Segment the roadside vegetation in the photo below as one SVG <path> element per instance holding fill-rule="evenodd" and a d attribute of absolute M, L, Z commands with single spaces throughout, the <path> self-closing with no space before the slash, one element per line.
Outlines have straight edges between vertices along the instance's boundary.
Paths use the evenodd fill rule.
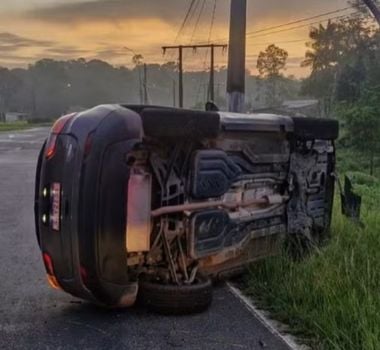
<path fill-rule="evenodd" d="M 380 122 L 380 49 L 379 30 L 371 27 L 369 17 L 364 16 L 332 22 L 311 29 L 309 47 L 304 64 L 312 69 L 311 76 L 303 81 L 303 90 L 319 99 L 325 116 L 338 118 L 341 125 L 341 136 L 337 144 L 337 169 L 341 178 L 348 174 L 354 185 L 354 191 L 363 196 L 361 224 L 344 217 L 340 212 L 340 196 L 337 192 L 333 217 L 331 241 L 324 247 L 316 248 L 315 252 L 301 261 L 293 261 L 286 252 L 282 254 L 252 266 L 246 282 L 246 293 L 252 296 L 260 307 L 269 311 L 273 317 L 289 325 L 289 331 L 311 345 L 312 349 L 335 350 L 380 350 Z"/>
<path fill-rule="evenodd" d="M 26 122 L 12 122 L 10 123 L 0 123 L 0 132 L 10 131 L 14 131 L 27 129 L 32 127 L 31 125 Z"/>
<path fill-rule="evenodd" d="M 327 246 L 316 250 L 314 254 L 302 261 L 297 262 L 293 260 L 284 252 L 281 256 L 272 258 L 253 266 L 250 272 L 246 292 L 254 297 L 260 306 L 271 312 L 273 317 L 289 325 L 289 331 L 303 339 L 315 349 L 375 350 L 380 348 L 380 202 L 380 182 L 377 178 L 353 172 L 352 177 L 356 183 L 355 191 L 363 195 L 362 223 L 363 227 L 340 215 L 340 202 L 336 201 L 332 229 L 333 237 Z"/>
<path fill-rule="evenodd" d="M 14 122 L 4 123 L 0 122 L 0 132 L 17 131 L 24 130 L 36 127 L 45 126 L 49 126 L 52 124 L 50 123 L 29 123 L 25 121 L 20 121 L 22 122 Z"/>

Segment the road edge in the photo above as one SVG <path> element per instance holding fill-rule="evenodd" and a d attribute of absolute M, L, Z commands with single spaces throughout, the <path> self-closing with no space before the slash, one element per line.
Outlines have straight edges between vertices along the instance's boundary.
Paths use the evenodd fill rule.
<path fill-rule="evenodd" d="M 248 310 L 252 314 L 260 321 L 271 334 L 280 339 L 292 350 L 304 350 L 309 348 L 305 346 L 298 344 L 292 336 L 283 334 L 277 328 L 274 321 L 270 320 L 266 315 L 255 306 L 251 300 L 247 297 L 236 287 L 232 283 L 227 281 L 226 285 L 231 294 L 235 296 Z"/>

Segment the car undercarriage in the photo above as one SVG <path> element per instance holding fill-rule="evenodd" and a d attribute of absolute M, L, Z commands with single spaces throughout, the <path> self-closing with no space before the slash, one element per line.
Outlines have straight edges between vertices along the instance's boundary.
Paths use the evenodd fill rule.
<path fill-rule="evenodd" d="M 217 278 L 240 270 L 257 259 L 275 254 L 288 234 L 302 236 L 311 241 L 324 236 L 330 224 L 333 168 L 335 150 L 331 140 L 291 140 L 286 132 L 269 131 L 239 132 L 225 132 L 217 138 L 202 140 L 169 138 L 163 142 L 148 138 L 140 148 L 128 156 L 131 163 L 130 194 L 135 198 L 150 198 L 146 203 L 138 207 L 138 213 L 130 207 L 128 220 L 135 222 L 149 222 L 152 217 L 151 226 L 146 226 L 144 234 L 139 228 L 134 238 L 134 228 L 130 226 L 129 237 L 131 246 L 144 235 L 145 253 L 131 251 L 127 245 L 129 269 L 137 276 L 146 274 L 165 283 L 192 284 L 198 271 Z"/>
<path fill-rule="evenodd" d="M 211 280 L 222 279 L 242 271 L 252 262 L 276 254 L 289 243 L 297 255 L 305 248 L 320 244 L 328 238 L 334 192 L 335 140 L 338 134 L 337 121 L 299 118 L 268 114 L 238 114 L 223 112 L 206 112 L 146 106 L 103 105 L 93 109 L 61 118 L 57 123 L 41 153 L 37 170 L 35 214 L 37 233 L 49 279 L 53 285 L 81 298 L 106 306 L 130 306 L 138 297 L 154 310 L 169 313 L 201 311 L 211 304 Z"/>

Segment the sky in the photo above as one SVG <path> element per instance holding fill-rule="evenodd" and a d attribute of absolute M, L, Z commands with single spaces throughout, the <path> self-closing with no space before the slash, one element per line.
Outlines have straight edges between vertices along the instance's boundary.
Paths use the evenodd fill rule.
<path fill-rule="evenodd" d="M 216 0 L 215 15 L 211 31 L 212 14 L 215 0 L 196 0 L 193 13 L 184 29 L 178 34 L 180 28 L 191 0 L 0 0 L 0 66 L 13 67 L 24 67 L 40 58 L 50 58 L 60 60 L 81 58 L 106 60 L 112 64 L 131 66 L 133 53 L 143 54 L 146 63 L 160 63 L 176 60 L 176 52 L 169 52 L 164 56 L 161 49 L 162 45 L 184 44 L 206 42 L 211 38 L 211 42 L 225 42 L 228 35 L 230 0 Z M 247 32 L 258 31 L 263 29 L 347 7 L 347 0 L 248 0 Z M 286 75 L 304 76 L 308 74 L 308 70 L 300 67 L 306 49 L 309 27 L 278 32 L 293 25 L 268 32 L 262 32 L 250 35 L 247 40 L 247 67 L 253 74 L 257 74 L 256 63 L 258 53 L 273 43 L 287 50 L 289 55 Z M 208 58 L 206 50 L 199 50 L 194 54 L 190 49 L 185 55 L 185 69 L 194 70 L 208 67 Z M 216 61 L 220 67 L 226 64 L 227 54 L 219 49 Z M 346 15 L 354 10 L 348 10 L 330 16 Z"/>

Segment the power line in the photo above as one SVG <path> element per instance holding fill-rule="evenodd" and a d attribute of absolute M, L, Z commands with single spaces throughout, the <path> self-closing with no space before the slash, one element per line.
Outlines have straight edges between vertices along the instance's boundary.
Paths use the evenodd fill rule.
<path fill-rule="evenodd" d="M 206 3 L 206 0 L 197 0 L 196 6 L 195 6 L 192 17 L 196 14 L 198 7 L 201 3 L 202 1 L 202 4 L 199 11 L 198 16 L 196 20 L 191 37 L 190 42 L 191 45 L 194 41 L 195 35 L 198 28 L 199 23 L 202 16 L 203 10 Z M 186 51 L 184 55 L 185 55 L 184 59 L 186 60 L 188 56 L 188 51 Z M 173 54 L 173 51 L 172 52 Z"/>
<path fill-rule="evenodd" d="M 206 2 L 206 0 L 203 0 L 198 16 L 198 17 L 195 24 L 193 32 L 191 38 L 190 42 L 193 43 L 198 26 L 203 13 L 203 10 L 205 6 Z"/>
<path fill-rule="evenodd" d="M 215 62 L 214 47 L 212 44 L 211 49 L 211 58 L 210 73 L 210 77 L 208 91 L 208 95 L 207 99 L 209 99 L 214 102 L 215 94 L 215 86 L 214 88 L 215 82 Z M 210 43 L 214 26 L 215 20 L 217 1 L 218 0 L 214 0 L 214 3 L 212 13 L 211 21 L 208 40 L 209 42 Z"/>
<path fill-rule="evenodd" d="M 191 2 L 189 6 L 183 21 L 176 36 L 175 41 L 176 43 L 183 30 L 186 25 L 187 22 L 195 4 L 196 0 L 191 0 Z"/>
<path fill-rule="evenodd" d="M 192 18 L 197 7 L 198 7 L 199 3 L 200 0 L 191 0 L 191 1 L 188 8 L 184 18 L 179 29 L 175 38 L 174 43 L 176 43 L 184 30 L 186 25 L 189 20 L 190 22 Z M 169 59 L 172 60 L 174 58 L 173 53 L 172 51 L 170 55 L 169 54 Z"/>
<path fill-rule="evenodd" d="M 305 21 L 308 21 L 314 18 L 318 18 L 326 16 L 329 13 L 336 13 L 344 11 L 351 7 L 347 7 L 326 13 L 321 14 L 291 22 L 282 24 L 272 27 L 260 29 L 252 32 L 247 33 L 247 38 L 256 38 L 279 33 L 293 30 L 311 26 L 312 25 L 320 24 L 330 20 L 334 20 L 343 18 L 347 18 L 351 16 L 356 14 L 360 14 L 360 11 L 356 11 L 349 14 L 341 15 L 339 16 L 329 17 L 323 20 L 311 22 L 306 24 L 290 27 L 292 28 L 285 28 L 281 30 L 273 31 L 266 33 L 265 32 L 271 30 L 269 29 L 281 28 L 297 23 L 301 23 Z M 221 38 L 214 41 L 216 42 L 224 42 L 228 40 L 228 38 Z"/>
<path fill-rule="evenodd" d="M 213 29 L 214 25 L 216 12 L 217 0 L 214 0 L 214 3 L 212 15 L 210 27 L 208 41 L 208 43 L 210 43 Z"/>
<path fill-rule="evenodd" d="M 196 0 L 195 6 L 194 7 L 188 20 L 189 26 L 190 28 L 190 24 L 195 16 L 197 12 L 198 8 L 201 3 L 202 0 Z M 184 31 L 184 35 L 186 35 L 186 31 Z"/>
<path fill-rule="evenodd" d="M 320 14 L 305 18 L 286 23 L 270 27 L 265 28 L 258 30 L 252 31 L 247 33 L 247 35 L 259 33 L 275 29 L 281 28 L 287 26 L 296 24 L 315 19 L 319 18 L 338 13 L 346 11 L 350 9 L 352 9 L 351 5 L 350 7 L 343 8 L 328 12 Z"/>
<path fill-rule="evenodd" d="M 321 21 L 318 21 L 309 23 L 302 25 L 294 26 L 292 27 L 266 33 L 258 34 L 259 35 L 248 34 L 247 37 L 250 38 L 256 38 L 270 35 L 298 29 L 313 26 L 311 25 L 321 24 L 327 21 L 335 20 L 337 19 L 348 18 L 353 15 L 361 13 L 358 11 L 354 12 L 347 15 L 342 15 L 325 19 Z"/>
<path fill-rule="evenodd" d="M 255 45 L 268 45 L 275 44 L 275 45 L 279 44 L 296 43 L 305 42 L 305 39 L 299 39 L 295 40 L 280 41 L 272 42 L 255 42 Z"/>
<path fill-rule="evenodd" d="M 214 0 L 209 31 L 208 39 L 207 44 L 210 44 L 214 25 L 216 12 L 217 2 L 217 0 Z M 210 67 L 210 73 L 209 92 L 212 96 L 213 95 L 213 91 L 211 94 L 211 84 L 215 83 L 210 81 L 214 80 L 214 78 L 214 67 Z M 196 102 L 198 99 L 202 84 L 202 75 L 200 75 L 196 97 Z M 203 70 L 206 70 L 206 62 L 208 58 L 209 53 L 209 49 L 207 49 L 204 60 L 203 65 Z M 213 48 L 211 53 L 212 57 L 212 61 L 214 61 L 214 53 Z"/>

